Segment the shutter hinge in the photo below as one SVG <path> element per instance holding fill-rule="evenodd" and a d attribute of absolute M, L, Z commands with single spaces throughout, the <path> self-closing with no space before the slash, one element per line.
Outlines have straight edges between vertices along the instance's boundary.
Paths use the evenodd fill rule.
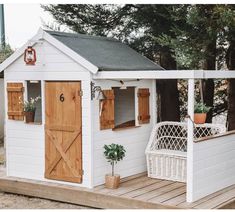
<path fill-rule="evenodd" d="M 81 89 L 79 92 L 78 90 L 78 94 L 81 98 L 83 95 L 83 91 Z"/>
<path fill-rule="evenodd" d="M 84 175 L 84 170 L 79 170 L 79 174 L 82 175 Z"/>
<path fill-rule="evenodd" d="M 139 115 L 138 117 L 138 121 L 141 121 L 142 120 L 142 116 Z"/>

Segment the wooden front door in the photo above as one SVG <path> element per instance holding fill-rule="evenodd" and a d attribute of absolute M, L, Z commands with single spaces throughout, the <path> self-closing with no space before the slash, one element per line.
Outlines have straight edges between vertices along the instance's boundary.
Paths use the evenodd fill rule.
<path fill-rule="evenodd" d="M 82 129 L 81 96 L 81 82 L 46 82 L 45 85 L 45 130 L 45 178 L 65 181 L 81 183 L 82 181 Z"/>

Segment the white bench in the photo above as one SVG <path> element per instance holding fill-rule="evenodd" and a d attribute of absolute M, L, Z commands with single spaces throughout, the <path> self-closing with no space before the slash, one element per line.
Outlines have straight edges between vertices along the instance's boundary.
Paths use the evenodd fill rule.
<path fill-rule="evenodd" d="M 146 155 L 147 163 L 148 177 L 162 179 L 177 181 L 182 182 L 186 182 L 187 164 L 187 123 L 183 122 L 161 122 L 156 124 L 152 131 L 145 153 Z M 226 128 L 222 125 L 208 124 L 203 124 L 201 125 L 195 125 L 194 136 L 195 139 L 214 135 L 225 132 Z"/>

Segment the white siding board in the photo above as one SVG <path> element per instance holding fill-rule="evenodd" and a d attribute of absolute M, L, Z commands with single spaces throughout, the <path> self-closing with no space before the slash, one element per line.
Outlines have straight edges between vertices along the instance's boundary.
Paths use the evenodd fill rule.
<path fill-rule="evenodd" d="M 4 135 L 4 81 L 1 77 L 0 79 L 0 139 L 2 139 Z"/>
<path fill-rule="evenodd" d="M 67 70 L 72 71 L 72 70 L 76 71 L 80 70 L 81 71 L 88 71 L 85 67 L 77 63 L 71 58 L 63 53 L 52 45 L 46 41 L 45 41 L 41 44 L 36 44 L 34 47 L 36 51 L 37 57 L 36 65 L 34 66 L 29 66 L 25 65 L 23 57 L 23 55 L 20 57 L 13 63 L 7 68 L 8 72 L 14 71 L 13 72 L 22 70 L 22 69 L 26 71 L 35 71 L 39 70 L 44 71 L 53 71 L 57 72 L 61 71 L 63 72 Z M 50 60 L 51 56 L 52 55 L 58 55 L 53 57 L 58 59 L 55 60 L 57 61 Z M 62 61 L 67 61 L 65 62 Z"/>
<path fill-rule="evenodd" d="M 125 82 L 126 86 L 136 87 L 136 89 L 141 88 L 150 88 L 150 112 L 151 118 L 149 124 L 144 124 L 139 127 L 130 129 L 125 129 L 118 131 L 112 131 L 111 129 L 105 130 L 100 130 L 99 121 L 99 100 L 92 100 L 93 109 L 92 114 L 93 122 L 92 120 L 93 134 L 93 142 L 94 160 L 93 158 L 94 173 L 93 180 L 94 186 L 99 185 L 104 183 L 104 177 L 106 173 L 110 173 L 111 169 L 110 164 L 106 160 L 103 155 L 103 146 L 106 144 L 117 143 L 123 145 L 126 150 L 126 156 L 123 161 L 118 162 L 115 171 L 123 177 L 125 177 L 146 171 L 146 164 L 145 149 L 148 142 L 149 138 L 152 128 L 155 123 L 155 115 L 156 111 L 155 104 L 155 98 L 156 92 L 153 93 L 155 82 L 152 80 L 141 80 L 139 81 Z M 101 86 L 102 89 L 111 89 L 111 87 L 120 87 L 120 82 L 116 82 L 111 80 L 96 80 L 95 85 Z M 137 109 L 138 112 L 138 105 L 134 105 Z"/>

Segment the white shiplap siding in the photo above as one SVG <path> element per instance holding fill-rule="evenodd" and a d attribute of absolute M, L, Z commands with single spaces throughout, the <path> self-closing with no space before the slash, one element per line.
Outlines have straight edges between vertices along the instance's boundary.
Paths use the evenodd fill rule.
<path fill-rule="evenodd" d="M 3 140 L 4 132 L 4 79 L 2 78 L 0 78 L 0 143 L 2 138 Z"/>
<path fill-rule="evenodd" d="M 91 117 L 90 86 L 90 72 L 67 56 L 62 53 L 61 51 L 45 41 L 38 44 L 35 47 L 37 54 L 37 61 L 35 66 L 26 66 L 23 60 L 23 55 L 6 69 L 5 74 L 5 82 L 15 82 L 20 81 L 25 83 L 25 80 L 42 80 L 42 125 L 36 125 L 26 124 L 21 121 L 14 121 L 6 119 L 6 126 L 7 134 L 6 138 L 7 158 L 7 172 L 8 176 L 12 176 L 39 180 L 50 181 L 50 180 L 44 178 L 45 156 L 45 135 L 44 130 L 45 116 L 44 112 L 45 108 L 44 103 L 44 81 L 81 81 L 83 93 L 82 102 L 82 139 L 83 165 L 84 175 L 82 184 L 72 184 L 79 186 L 91 187 Z M 61 181 L 60 183 L 67 184 L 71 184 Z"/>
<path fill-rule="evenodd" d="M 104 130 L 100 130 L 99 121 L 99 100 L 92 100 L 93 108 L 92 114 L 93 122 L 92 120 L 93 132 L 93 152 L 94 150 L 93 167 L 94 171 L 93 178 L 93 185 L 96 186 L 104 183 L 104 178 L 105 174 L 110 173 L 111 169 L 110 164 L 106 160 L 103 155 L 103 145 L 108 144 L 115 143 L 123 145 L 126 150 L 126 157 L 115 166 L 115 172 L 123 177 L 129 176 L 146 171 L 146 163 L 145 150 L 153 125 L 156 121 L 156 106 L 155 108 L 156 99 L 155 80 L 142 80 L 138 81 L 126 82 L 125 86 L 136 87 L 136 93 L 138 88 L 149 88 L 150 92 L 150 114 L 151 116 L 150 123 L 146 124 L 140 125 L 140 127 L 129 129 L 125 129 L 118 131 L 113 131 L 110 129 Z M 95 85 L 99 85 L 103 89 L 110 89 L 113 87 L 120 87 L 120 82 L 116 82 L 112 80 L 100 80 L 98 81 L 94 81 Z M 136 98 L 136 116 L 138 115 L 137 96 Z"/>
<path fill-rule="evenodd" d="M 217 191 L 224 188 L 229 186 L 235 184 L 235 134 L 233 134 L 224 136 L 207 140 L 202 142 L 194 143 L 194 158 L 193 169 L 194 183 L 193 196 L 194 201 Z"/>

